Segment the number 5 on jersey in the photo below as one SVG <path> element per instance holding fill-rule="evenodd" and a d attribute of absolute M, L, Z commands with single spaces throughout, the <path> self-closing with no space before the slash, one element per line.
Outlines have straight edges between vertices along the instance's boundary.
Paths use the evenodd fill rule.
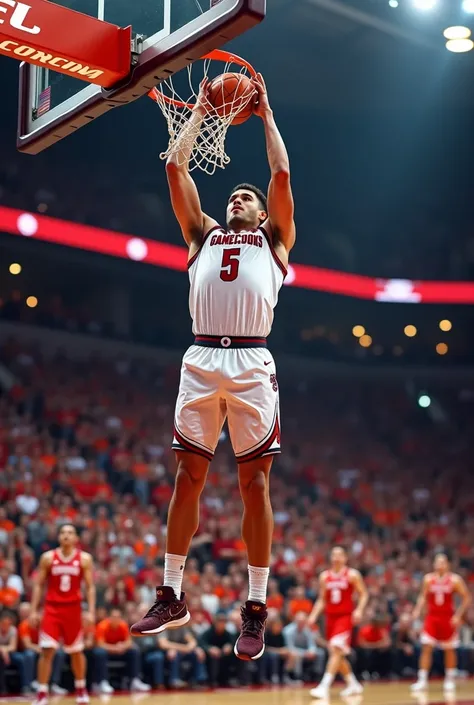
<path fill-rule="evenodd" d="M 241 248 L 227 248 L 223 250 L 221 266 L 220 277 L 222 281 L 229 282 L 233 281 L 237 278 L 239 269 L 240 262 L 238 258 L 241 252 Z"/>

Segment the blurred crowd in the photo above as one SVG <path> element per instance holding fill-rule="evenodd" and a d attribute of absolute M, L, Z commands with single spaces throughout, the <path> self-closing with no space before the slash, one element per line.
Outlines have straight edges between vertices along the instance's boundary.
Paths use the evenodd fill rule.
<path fill-rule="evenodd" d="M 72 361 L 63 350 L 48 359 L 38 347 L 21 345 L 11 338 L 0 347 L 0 362 L 17 380 L 0 400 L 0 689 L 32 689 L 39 634 L 28 623 L 29 600 L 39 555 L 56 546 L 57 527 L 66 520 L 78 528 L 81 548 L 94 556 L 97 594 L 97 625 L 85 629 L 90 685 L 100 693 L 116 688 L 181 687 L 185 685 L 315 681 L 323 670 L 326 657 L 323 623 L 310 631 L 305 623 L 318 592 L 318 575 L 325 567 L 330 546 L 344 544 L 352 566 L 361 570 L 371 595 L 364 622 L 355 636 L 353 657 L 357 673 L 365 678 L 408 676 L 415 671 L 420 626 L 410 618 L 423 574 L 430 570 L 433 553 L 442 548 L 452 556 L 452 567 L 474 586 L 474 479 L 467 471 L 472 462 L 474 433 L 473 392 L 454 386 L 430 390 L 438 397 L 437 415 L 419 408 L 401 383 L 320 380 L 317 384 L 280 377 L 284 453 L 276 458 L 272 475 L 272 499 L 275 515 L 274 545 L 268 599 L 270 612 L 265 659 L 250 665 L 233 658 L 232 649 L 239 627 L 239 606 L 247 597 L 247 563 L 240 535 L 241 508 L 232 453 L 224 430 L 202 499 L 201 521 L 187 565 L 184 585 L 192 617 L 190 627 L 131 642 L 127 628 L 153 604 L 155 585 L 161 583 L 167 509 L 173 488 L 174 456 L 170 450 L 173 410 L 179 370 L 125 358 L 105 359 L 97 355 L 86 361 Z M 472 671 L 474 613 L 471 609 L 462 628 L 461 670 Z M 58 654 L 53 677 L 54 688 L 68 687 L 68 671 L 63 669 L 64 654 Z"/>

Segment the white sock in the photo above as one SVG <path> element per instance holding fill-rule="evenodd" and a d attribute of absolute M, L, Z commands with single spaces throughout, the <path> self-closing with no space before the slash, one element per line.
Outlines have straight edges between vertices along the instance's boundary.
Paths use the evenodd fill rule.
<path fill-rule="evenodd" d="M 82 680 L 76 680 L 74 681 L 76 690 L 77 689 L 82 689 L 86 687 L 86 682 L 83 678 Z"/>
<path fill-rule="evenodd" d="M 334 675 L 330 673 L 326 672 L 325 672 L 321 681 L 320 685 L 324 687 L 330 687 L 332 684 L 334 679 Z"/>
<path fill-rule="evenodd" d="M 428 671 L 426 670 L 420 669 L 418 672 L 418 680 L 421 682 L 426 683 L 427 681 L 428 675 Z"/>
<path fill-rule="evenodd" d="M 445 679 L 450 681 L 451 680 L 455 680 L 457 673 L 457 669 L 447 669 L 445 675 Z"/>
<path fill-rule="evenodd" d="M 39 684 L 37 691 L 39 693 L 44 693 L 48 694 L 49 690 L 49 686 L 46 684 Z"/>
<path fill-rule="evenodd" d="M 164 586 L 172 587 L 178 600 L 180 599 L 183 579 L 185 562 L 186 562 L 186 556 L 165 553 L 164 581 Z"/>
<path fill-rule="evenodd" d="M 249 581 L 249 593 L 248 600 L 253 601 L 260 602 L 264 604 L 266 603 L 267 586 L 268 582 L 270 569 L 262 567 L 255 567 L 248 565 Z"/>
<path fill-rule="evenodd" d="M 353 672 L 350 672 L 349 674 L 344 677 L 347 684 L 350 685 L 356 685 L 359 683 L 358 682 Z"/>

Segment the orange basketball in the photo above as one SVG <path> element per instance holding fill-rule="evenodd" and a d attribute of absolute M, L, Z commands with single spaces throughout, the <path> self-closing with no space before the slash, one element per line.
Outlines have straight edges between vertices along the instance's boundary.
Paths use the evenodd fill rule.
<path fill-rule="evenodd" d="M 237 115 L 232 121 L 231 125 L 236 125 L 241 124 L 250 118 L 252 114 L 256 96 L 255 89 L 250 80 L 245 74 L 233 73 L 226 73 L 218 76 L 210 83 L 208 96 L 209 101 L 216 110 L 219 116 L 226 117 L 237 110 Z M 239 103 L 242 107 L 239 111 Z"/>

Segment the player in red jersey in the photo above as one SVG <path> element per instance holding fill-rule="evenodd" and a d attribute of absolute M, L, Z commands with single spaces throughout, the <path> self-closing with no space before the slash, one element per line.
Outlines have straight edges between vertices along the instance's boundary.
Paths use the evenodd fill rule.
<path fill-rule="evenodd" d="M 38 663 L 37 680 L 39 684 L 37 697 L 33 705 L 47 705 L 48 687 L 54 656 L 62 641 L 65 652 L 70 654 L 71 666 L 74 675 L 77 705 L 89 704 L 89 698 L 86 688 L 86 664 L 82 631 L 81 596 L 81 587 L 83 580 L 86 585 L 87 600 L 90 620 L 95 624 L 95 587 L 93 579 L 93 564 L 91 555 L 77 548 L 78 538 L 75 527 L 71 524 L 65 524 L 60 527 L 58 536 L 59 548 L 42 554 L 32 595 L 30 620 L 34 625 L 39 622 L 38 611 L 44 587 L 46 584 L 45 605 L 40 628 L 40 639 L 39 644 L 42 650 Z"/>
<path fill-rule="evenodd" d="M 448 691 L 454 691 L 457 666 L 456 649 L 459 645 L 458 630 L 465 612 L 471 602 L 471 598 L 464 581 L 459 575 L 451 572 L 448 558 L 445 553 L 440 553 L 435 556 L 434 563 L 434 572 L 428 574 L 423 578 L 422 588 L 413 613 L 413 620 L 417 620 L 426 606 L 426 613 L 421 638 L 422 649 L 419 663 L 418 680 L 411 688 L 414 692 L 426 690 L 428 677 L 431 666 L 433 649 L 436 645 L 444 651 L 445 672 L 444 689 Z M 454 594 L 459 594 L 460 600 L 459 606 L 455 609 Z"/>
<path fill-rule="evenodd" d="M 360 694 L 363 690 L 362 686 L 355 677 L 347 657 L 349 653 L 353 626 L 361 621 L 368 599 L 368 594 L 361 575 L 358 571 L 347 566 L 347 553 L 343 547 L 337 546 L 332 549 L 330 559 L 331 568 L 320 575 L 320 591 L 319 596 L 308 619 L 309 625 L 314 625 L 323 611 L 325 612 L 326 632 L 326 637 L 329 653 L 329 658 L 324 675 L 318 687 L 310 691 L 311 697 L 327 699 L 331 685 L 337 673 L 341 673 L 348 686 L 340 693 L 345 696 Z M 354 604 L 354 595 L 358 596 L 357 604 Z"/>

